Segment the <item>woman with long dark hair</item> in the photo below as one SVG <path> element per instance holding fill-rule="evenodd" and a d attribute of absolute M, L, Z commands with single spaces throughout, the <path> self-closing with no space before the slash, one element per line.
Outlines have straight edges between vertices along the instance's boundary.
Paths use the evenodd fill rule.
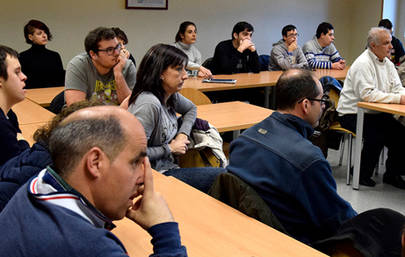
<path fill-rule="evenodd" d="M 196 106 L 189 100 L 179 93 L 182 87 L 184 82 L 188 77 L 185 69 L 188 59 L 186 55 L 180 50 L 170 45 L 159 44 L 154 46 L 146 53 L 139 66 L 136 83 L 130 97 L 128 110 L 135 115 L 144 127 L 148 142 L 147 153 L 153 168 L 166 175 L 171 175 L 205 192 L 207 192 L 213 181 L 218 174 L 225 170 L 217 168 L 180 168 L 176 163 L 176 155 L 180 155 L 185 154 L 188 149 L 189 137 L 191 130 L 196 118 Z M 181 115 L 181 124 L 179 124 L 176 113 Z"/>

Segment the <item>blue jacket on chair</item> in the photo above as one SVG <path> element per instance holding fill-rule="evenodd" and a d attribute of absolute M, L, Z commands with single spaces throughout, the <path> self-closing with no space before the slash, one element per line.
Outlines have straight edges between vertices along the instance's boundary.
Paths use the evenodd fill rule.
<path fill-rule="evenodd" d="M 51 157 L 45 145 L 40 143 L 35 143 L 32 147 L 27 149 L 18 155 L 8 161 L 2 166 L 0 168 L 0 213 L 4 208 L 5 206 L 11 198 L 21 186 L 27 182 L 30 178 L 37 174 L 48 165 L 52 163 Z"/>
<path fill-rule="evenodd" d="M 230 150 L 230 163 L 227 169 L 251 185 L 264 200 L 290 235 L 304 243 L 311 244 L 317 240 L 325 238 L 334 234 L 343 222 L 357 215 L 349 203 L 344 200 L 337 194 L 335 181 L 329 164 L 318 147 L 314 146 L 307 138 L 313 134 L 313 129 L 310 124 L 298 117 L 293 115 L 274 112 L 273 114 L 258 124 L 248 129 L 238 138 L 232 142 Z"/>

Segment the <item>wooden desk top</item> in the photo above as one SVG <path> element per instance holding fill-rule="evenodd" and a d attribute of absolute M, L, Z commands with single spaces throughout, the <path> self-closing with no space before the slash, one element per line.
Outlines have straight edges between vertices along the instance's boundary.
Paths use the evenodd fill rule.
<path fill-rule="evenodd" d="M 39 105 L 26 98 L 26 99 L 12 107 L 12 109 L 16 114 L 20 125 L 30 124 L 35 123 L 40 123 L 47 122 L 53 118 L 56 115 L 51 112 L 47 110 Z"/>
<path fill-rule="evenodd" d="M 166 199 L 179 226 L 182 240 L 182 244 L 186 246 L 189 256 L 202 257 L 230 256 L 234 257 L 267 256 L 287 257 L 300 256 L 325 256 L 325 255 L 253 219 L 172 177 L 167 177 L 154 171 L 154 179 L 155 187 Z M 122 241 L 128 252 L 129 256 L 147 256 L 152 253 L 151 238 L 148 233 L 143 230 L 133 222 L 126 218 L 120 221 L 114 222 L 117 226 L 112 232 Z"/>
<path fill-rule="evenodd" d="M 334 78 L 338 80 L 344 80 L 350 67 L 351 66 L 346 66 L 345 69 L 341 70 L 323 69 L 317 69 L 314 73 L 318 76 L 316 77 L 320 78 L 324 76 L 329 76 Z"/>
<path fill-rule="evenodd" d="M 202 79 L 195 77 L 191 77 L 184 82 L 184 88 L 194 88 L 200 91 L 204 92 L 213 91 L 230 90 L 247 88 L 260 87 L 274 86 L 281 75 L 283 71 L 263 71 L 259 73 L 243 73 L 227 75 L 214 75 L 215 78 L 224 79 L 235 79 L 237 80 L 236 84 L 212 83 L 202 83 Z M 344 80 L 346 76 L 349 66 L 348 66 L 343 70 L 317 69 L 314 73 L 320 78 L 324 76 L 330 76 L 340 80 Z"/>
<path fill-rule="evenodd" d="M 215 91 L 228 90 L 248 88 L 259 87 L 274 86 L 282 72 L 280 71 L 265 71 L 258 73 L 243 73 L 228 75 L 215 75 L 214 78 L 225 79 L 235 79 L 237 80 L 236 84 L 214 83 L 202 83 L 202 78 L 191 77 L 184 82 L 184 88 L 194 88 L 202 92 Z"/>
<path fill-rule="evenodd" d="M 49 106 L 54 97 L 64 90 L 64 89 L 63 85 L 62 87 L 55 87 L 43 88 L 27 89 L 26 92 L 26 98 L 27 98 L 36 103 L 44 107 L 45 107 Z"/>
<path fill-rule="evenodd" d="M 397 104 L 389 104 L 377 103 L 363 102 L 359 102 L 358 105 L 358 107 L 364 108 L 377 111 L 394 114 L 405 116 L 405 105 Z"/>
<path fill-rule="evenodd" d="M 32 146 L 35 142 L 33 138 L 33 135 L 37 129 L 41 127 L 46 124 L 47 124 L 47 122 L 44 122 L 40 123 L 35 123 L 20 125 L 20 128 L 22 132 L 22 134 L 25 140 Z"/>
<path fill-rule="evenodd" d="M 267 117 L 274 111 L 269 109 L 257 106 L 242 102 L 236 101 L 228 102 L 205 105 L 201 105 L 197 106 L 197 117 L 208 121 L 220 132 L 232 131 L 236 130 L 245 129 L 250 127 L 260 122 Z"/>

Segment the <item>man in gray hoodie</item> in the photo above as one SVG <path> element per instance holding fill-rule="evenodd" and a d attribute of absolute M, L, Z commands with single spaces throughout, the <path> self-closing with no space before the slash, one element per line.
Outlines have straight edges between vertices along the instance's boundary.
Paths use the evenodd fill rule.
<path fill-rule="evenodd" d="M 295 26 L 290 24 L 282 28 L 282 36 L 283 38 L 273 45 L 273 50 L 272 48 L 269 64 L 269 70 L 286 70 L 292 68 L 304 68 L 308 66 L 307 61 L 301 49 L 297 43 L 298 34 Z"/>

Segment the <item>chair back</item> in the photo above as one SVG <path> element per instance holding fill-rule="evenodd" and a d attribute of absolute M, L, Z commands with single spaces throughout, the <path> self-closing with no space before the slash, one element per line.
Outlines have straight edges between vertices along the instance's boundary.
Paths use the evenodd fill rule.
<path fill-rule="evenodd" d="M 269 64 L 270 56 L 265 54 L 263 54 L 259 56 L 260 70 L 261 71 L 268 71 L 269 69 Z"/>
<path fill-rule="evenodd" d="M 272 212 L 270 208 L 267 204 L 257 193 L 253 188 L 237 176 L 229 172 L 219 174 L 208 193 L 209 195 L 234 208 L 249 216 L 286 234 L 288 234 L 278 219 Z"/>
<path fill-rule="evenodd" d="M 193 88 L 182 88 L 180 92 L 183 96 L 187 98 L 191 101 L 196 105 L 198 105 L 211 104 L 211 100 L 203 93 Z"/>
<path fill-rule="evenodd" d="M 212 70 L 213 62 L 213 57 L 209 57 L 211 58 L 207 58 L 202 64 L 202 66 L 210 70 Z"/>

